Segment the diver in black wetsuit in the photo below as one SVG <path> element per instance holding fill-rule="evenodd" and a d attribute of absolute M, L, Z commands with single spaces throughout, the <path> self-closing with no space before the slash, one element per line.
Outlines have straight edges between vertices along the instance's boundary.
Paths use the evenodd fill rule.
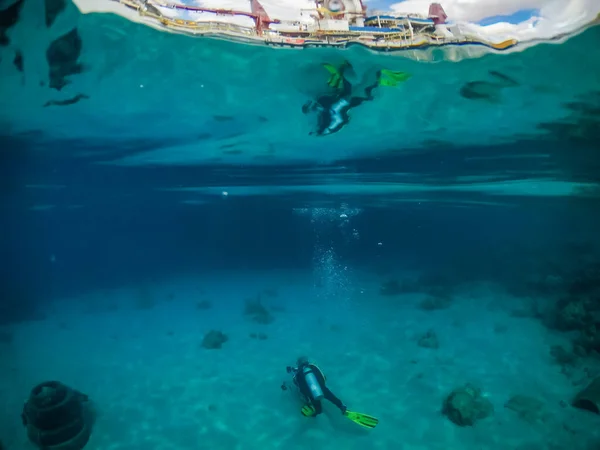
<path fill-rule="evenodd" d="M 322 412 L 322 407 L 321 400 L 324 398 L 330 401 L 340 409 L 343 415 L 346 415 L 347 408 L 340 399 L 336 397 L 326 385 L 326 380 L 324 375 L 318 367 L 310 362 L 306 357 L 300 357 L 297 361 L 297 367 L 286 367 L 287 372 L 293 374 L 293 382 L 297 387 L 306 404 L 302 407 L 301 412 L 305 417 L 315 417 Z M 285 382 L 281 387 L 284 390 L 288 389 Z"/>
<path fill-rule="evenodd" d="M 394 86 L 410 78 L 410 74 L 403 72 L 386 69 L 377 70 L 375 82 L 364 87 L 364 96 L 353 96 L 353 86 L 345 77 L 346 72 L 352 72 L 352 66 L 347 60 L 338 67 L 328 63 L 322 65 L 331 74 L 327 83 L 333 92 L 319 96 L 316 100 L 312 100 L 304 104 L 302 108 L 303 113 L 317 112 L 317 130 L 308 134 L 320 136 L 328 135 L 340 131 L 350 120 L 349 112 L 353 108 L 363 103 L 374 99 L 373 92 L 378 86 Z"/>
<path fill-rule="evenodd" d="M 352 84 L 340 74 L 336 85 L 337 92 L 334 94 L 328 94 L 320 96 L 316 100 L 310 101 L 303 105 L 302 110 L 304 114 L 311 112 L 318 112 L 317 127 L 316 131 L 308 133 L 312 135 L 322 136 L 334 133 L 342 129 L 350 120 L 349 113 L 350 109 L 360 105 L 365 101 L 374 99 L 372 92 L 379 84 L 379 76 L 376 83 L 365 88 L 366 97 L 362 97 L 352 96 Z M 333 86 L 330 81 L 330 86 Z"/>

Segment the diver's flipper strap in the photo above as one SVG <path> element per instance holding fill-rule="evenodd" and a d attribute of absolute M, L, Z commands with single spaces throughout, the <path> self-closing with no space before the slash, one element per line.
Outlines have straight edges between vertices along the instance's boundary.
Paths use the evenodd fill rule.
<path fill-rule="evenodd" d="M 378 425 L 379 421 L 377 418 L 364 414 L 351 411 L 346 411 L 344 415 L 354 422 L 363 427 L 371 429 L 376 427 Z"/>

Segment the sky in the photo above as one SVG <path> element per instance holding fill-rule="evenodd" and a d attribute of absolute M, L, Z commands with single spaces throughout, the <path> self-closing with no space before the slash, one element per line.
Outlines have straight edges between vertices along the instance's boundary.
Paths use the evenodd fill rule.
<path fill-rule="evenodd" d="M 503 22 L 515 24 L 525 21 L 539 14 L 540 9 L 544 3 L 550 3 L 550 0 L 524 0 L 520 1 L 504 0 L 438 0 L 448 13 L 452 13 L 456 19 L 488 24 Z M 368 7 L 385 11 L 394 11 L 419 12 L 426 15 L 431 0 L 406 0 L 402 1 L 394 0 L 363 0 Z"/>
<path fill-rule="evenodd" d="M 477 34 L 487 36 L 493 36 L 499 39 L 514 37 L 521 40 L 550 38 L 566 32 L 570 32 L 579 27 L 592 21 L 600 11 L 600 0 L 436 0 L 441 3 L 451 22 L 465 24 L 465 29 Z M 362 0 L 371 9 L 377 9 L 399 13 L 416 13 L 427 14 L 431 0 Z"/>
<path fill-rule="evenodd" d="M 529 21 L 536 18 L 546 18 L 574 16 L 580 13 L 600 12 L 600 2 L 596 0 L 441 0 L 440 2 L 451 19 L 455 21 L 461 21 L 483 25 L 490 25 L 498 23 L 506 23 L 514 25 Z M 402 1 L 380 0 L 367 0 L 366 4 L 397 12 L 423 12 L 428 10 L 431 0 L 406 0 Z M 564 9 L 564 14 L 561 14 L 561 9 Z"/>

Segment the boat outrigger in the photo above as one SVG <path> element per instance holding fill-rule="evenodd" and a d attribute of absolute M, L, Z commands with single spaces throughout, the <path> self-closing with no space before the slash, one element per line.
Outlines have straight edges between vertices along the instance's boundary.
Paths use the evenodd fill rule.
<path fill-rule="evenodd" d="M 250 0 L 250 11 L 244 11 L 204 7 L 173 2 L 169 0 L 107 0 L 112 5 L 100 9 L 128 16 L 123 8 L 137 12 L 135 20 L 159 28 L 165 28 L 169 31 L 198 36 L 207 36 L 264 45 L 302 48 L 323 46 L 332 47 L 345 47 L 356 44 L 378 51 L 392 51 L 447 46 L 478 45 L 500 52 L 515 46 L 518 40 L 510 39 L 499 42 L 489 42 L 477 36 L 464 33 L 460 26 L 448 24 L 446 12 L 439 3 L 431 3 L 427 16 L 414 14 L 394 15 L 368 14 L 362 0 L 315 0 L 315 9 L 300 11 L 300 20 L 272 19 L 258 0 Z M 83 13 L 97 11 L 98 2 L 89 0 L 74 0 L 76 4 Z"/>

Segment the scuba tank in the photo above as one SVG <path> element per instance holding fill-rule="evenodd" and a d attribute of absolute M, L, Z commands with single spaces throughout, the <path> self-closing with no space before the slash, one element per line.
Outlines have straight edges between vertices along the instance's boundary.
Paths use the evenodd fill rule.
<path fill-rule="evenodd" d="M 322 399 L 324 396 L 323 392 L 314 373 L 312 368 L 308 365 L 305 365 L 302 370 L 303 375 L 309 389 L 312 399 L 316 401 Z"/>

